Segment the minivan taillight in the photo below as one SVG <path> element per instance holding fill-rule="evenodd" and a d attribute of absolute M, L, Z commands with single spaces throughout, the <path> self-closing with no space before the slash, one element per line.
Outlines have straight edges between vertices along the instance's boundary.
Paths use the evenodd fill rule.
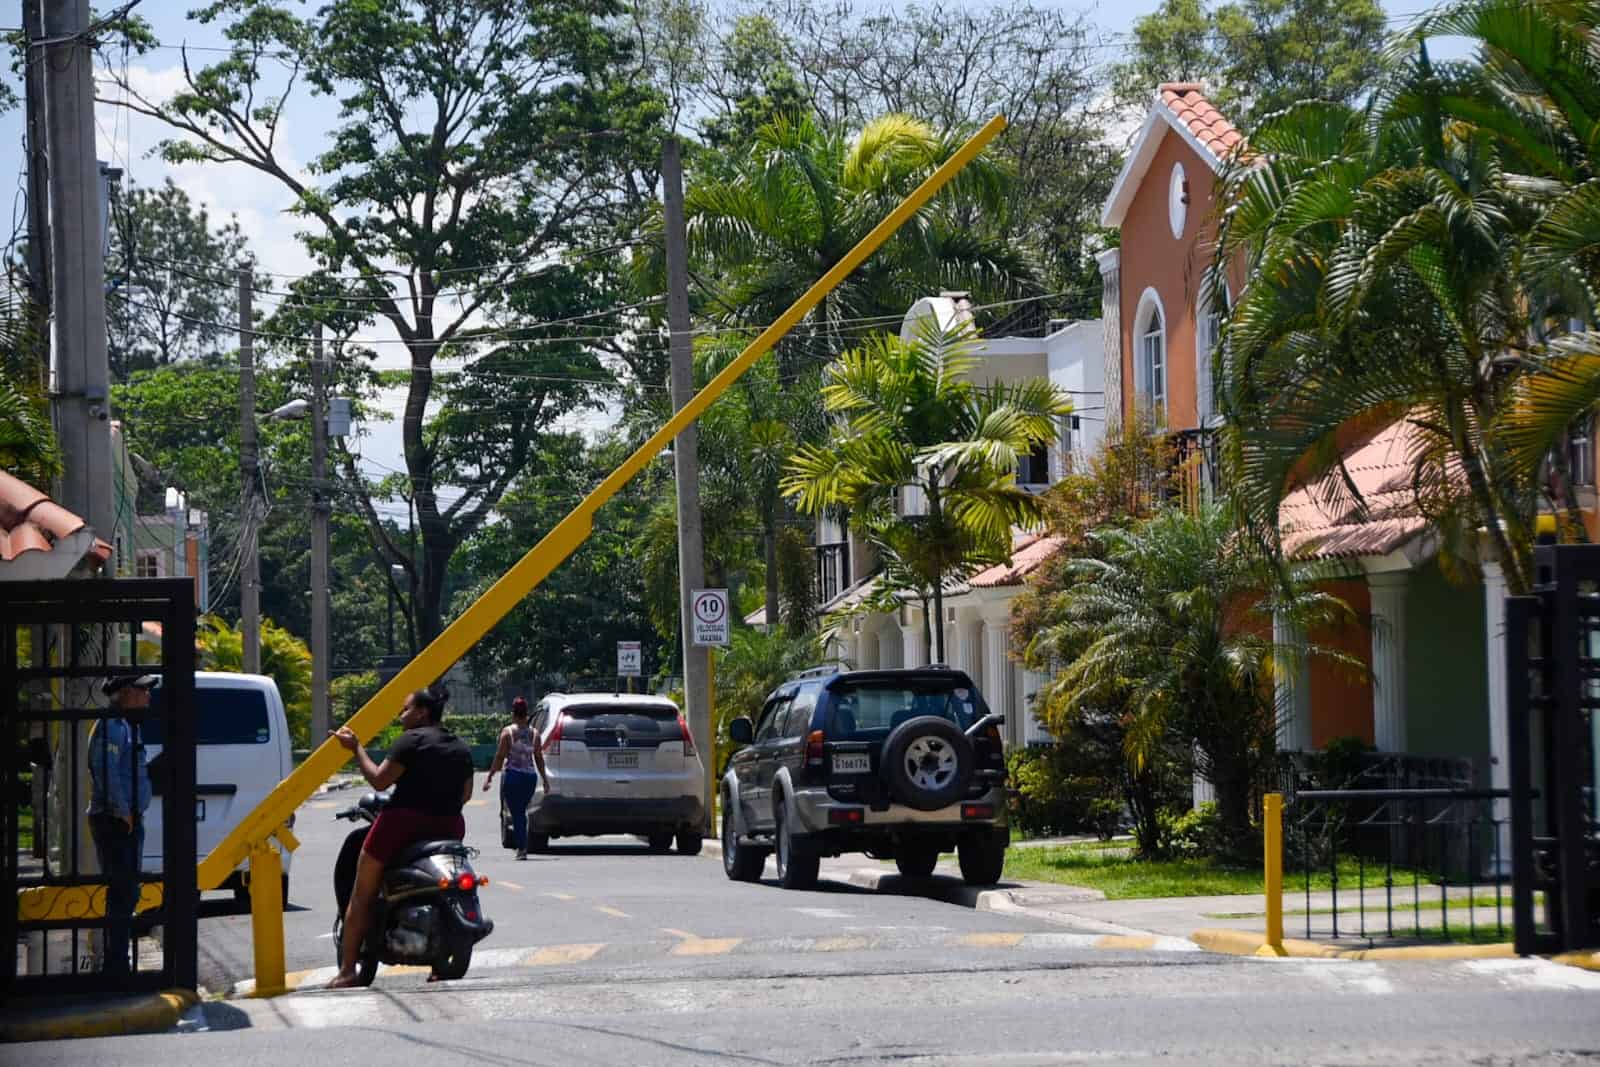
<path fill-rule="evenodd" d="M 690 730 L 683 716 L 681 714 L 678 719 L 683 743 L 684 755 L 687 759 L 696 756 L 696 751 Z"/>
<path fill-rule="evenodd" d="M 546 755 L 556 756 L 560 754 L 560 745 L 565 716 L 558 715 L 553 729 L 544 744 L 544 751 Z"/>
<path fill-rule="evenodd" d="M 824 747 L 825 735 L 823 730 L 813 730 L 808 734 L 805 749 L 807 766 L 820 767 L 824 764 Z"/>

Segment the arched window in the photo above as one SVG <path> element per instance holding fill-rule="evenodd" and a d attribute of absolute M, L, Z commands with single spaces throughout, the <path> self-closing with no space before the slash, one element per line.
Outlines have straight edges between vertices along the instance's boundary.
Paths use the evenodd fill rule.
<path fill-rule="evenodd" d="M 1146 290 L 1141 298 L 1138 315 L 1135 320 L 1135 386 L 1140 405 L 1153 413 L 1160 419 L 1165 419 L 1167 394 L 1165 319 L 1159 298 L 1153 288 Z"/>

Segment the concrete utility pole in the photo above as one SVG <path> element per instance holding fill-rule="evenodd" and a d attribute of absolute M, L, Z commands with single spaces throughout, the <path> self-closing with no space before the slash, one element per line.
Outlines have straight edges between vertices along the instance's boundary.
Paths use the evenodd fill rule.
<path fill-rule="evenodd" d="M 42 26 L 47 44 L 29 50 L 29 62 L 42 65 L 47 96 L 46 143 L 48 148 L 55 384 L 54 413 L 63 466 L 61 504 L 82 516 L 98 536 L 114 539 L 116 515 L 109 417 L 109 377 L 100 194 L 101 178 L 95 154 L 93 52 L 85 31 L 89 24 L 89 0 L 58 0 L 44 5 Z"/>
<path fill-rule="evenodd" d="M 259 516 L 257 512 L 259 477 L 259 462 L 256 430 L 252 308 L 253 282 L 251 266 L 247 265 L 238 269 L 240 400 L 240 453 L 242 481 L 240 598 L 244 673 L 260 674 L 260 619 Z"/>
<path fill-rule="evenodd" d="M 311 546 L 310 577 L 312 606 L 311 643 L 313 673 L 312 690 L 311 738 L 312 746 L 320 744 L 330 730 L 329 679 L 329 504 L 327 499 L 326 470 L 328 427 L 324 351 L 319 325 L 314 342 L 311 370 L 311 429 L 312 437 Z"/>
<path fill-rule="evenodd" d="M 33 302 L 32 322 L 42 357 L 40 365 L 42 380 L 35 383 L 42 388 L 47 386 L 50 362 L 49 314 L 50 310 L 49 197 L 46 134 L 44 64 L 30 48 L 26 62 L 25 95 L 28 217 L 27 262 L 30 296 Z M 22 23 L 25 39 L 29 41 L 44 37 L 39 0 L 22 0 Z"/>
<path fill-rule="evenodd" d="M 698 490 L 697 430 L 692 421 L 673 440 L 673 458 L 677 492 L 678 552 L 680 579 L 680 627 L 685 676 L 685 701 L 690 730 L 706 770 L 706 815 L 703 831 L 708 837 L 714 833 L 710 816 L 714 790 L 714 748 L 710 708 L 708 649 L 692 644 L 691 591 L 705 586 L 702 522 Z M 694 395 L 692 368 L 692 345 L 688 293 L 688 273 L 680 143 L 670 136 L 664 144 L 662 166 L 668 282 L 667 300 L 670 341 L 670 387 L 674 412 L 682 408 Z"/>

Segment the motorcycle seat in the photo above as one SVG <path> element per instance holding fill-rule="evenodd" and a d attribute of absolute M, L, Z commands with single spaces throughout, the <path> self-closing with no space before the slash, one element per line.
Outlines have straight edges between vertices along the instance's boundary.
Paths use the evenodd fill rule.
<path fill-rule="evenodd" d="M 390 866 L 404 866 L 428 855 L 443 854 L 456 854 L 464 856 L 469 854 L 468 847 L 460 840 L 452 839 L 421 840 L 408 846 L 395 857 Z"/>

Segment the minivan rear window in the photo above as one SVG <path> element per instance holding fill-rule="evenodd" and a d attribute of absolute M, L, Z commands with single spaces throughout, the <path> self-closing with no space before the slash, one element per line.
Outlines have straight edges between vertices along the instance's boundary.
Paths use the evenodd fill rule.
<path fill-rule="evenodd" d="M 924 681 L 896 679 L 882 682 L 843 683 L 833 689 L 827 734 L 831 739 L 880 735 L 910 718 L 929 716 L 943 718 L 964 730 L 986 714 L 987 710 L 975 689 L 938 679 Z"/>
<path fill-rule="evenodd" d="M 266 744 L 272 739 L 266 697 L 261 690 L 252 688 L 202 688 L 197 686 L 194 691 L 197 741 L 201 745 L 229 745 Z M 146 744 L 164 744 L 164 707 L 161 688 L 157 687 L 151 694 L 150 717 L 142 726 L 142 737 Z"/>

